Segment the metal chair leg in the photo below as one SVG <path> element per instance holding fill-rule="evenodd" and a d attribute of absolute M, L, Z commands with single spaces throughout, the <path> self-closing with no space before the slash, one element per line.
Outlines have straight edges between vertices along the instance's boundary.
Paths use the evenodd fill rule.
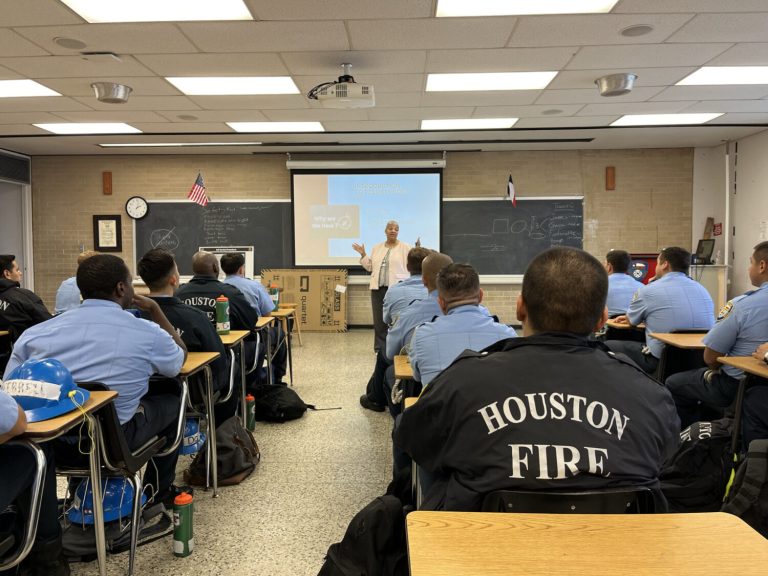
<path fill-rule="evenodd" d="M 134 498 L 132 514 L 131 536 L 129 556 L 128 576 L 133 576 L 134 572 L 134 567 L 135 557 L 138 541 L 139 527 L 141 515 L 141 499 L 143 487 L 141 475 L 138 471 L 133 478 L 128 478 L 129 482 L 133 485 L 134 494 Z"/>

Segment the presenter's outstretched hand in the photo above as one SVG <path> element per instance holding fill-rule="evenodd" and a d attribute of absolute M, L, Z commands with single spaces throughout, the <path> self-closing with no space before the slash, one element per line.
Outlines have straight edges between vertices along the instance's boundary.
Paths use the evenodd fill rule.
<path fill-rule="evenodd" d="M 365 257 L 366 253 L 365 246 L 366 245 L 362 244 L 353 243 L 352 246 L 353 249 L 360 254 L 361 258 Z"/>

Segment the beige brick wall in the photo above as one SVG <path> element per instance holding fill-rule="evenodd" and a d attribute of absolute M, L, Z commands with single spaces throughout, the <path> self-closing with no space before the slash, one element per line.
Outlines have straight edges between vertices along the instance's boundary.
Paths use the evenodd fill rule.
<path fill-rule="evenodd" d="M 508 175 L 512 173 L 519 196 L 583 195 L 585 199 L 584 247 L 601 259 L 610 248 L 623 248 L 638 252 L 651 252 L 668 245 L 688 246 L 691 236 L 693 149 L 654 149 L 646 150 L 517 151 L 448 154 L 443 187 L 445 197 L 502 196 Z M 36 290 L 52 310 L 57 286 L 74 272 L 81 247 L 93 247 L 92 218 L 94 214 L 122 214 L 123 231 L 123 257 L 133 269 L 133 241 L 131 221 L 124 212 L 125 201 L 136 193 L 150 199 L 184 199 L 199 169 L 203 173 L 210 196 L 215 199 L 290 198 L 290 181 L 283 154 L 258 156 L 86 156 L 34 158 L 32 184 Z M 504 321 L 513 323 L 515 302 L 520 286 L 484 285 L 487 306 Z M 349 323 L 353 325 L 371 323 L 369 295 L 366 286 L 351 286 L 348 295 Z M 604 191 L 605 166 L 616 166 L 616 191 Z M 102 171 L 112 171 L 114 194 L 108 197 L 101 193 Z"/>

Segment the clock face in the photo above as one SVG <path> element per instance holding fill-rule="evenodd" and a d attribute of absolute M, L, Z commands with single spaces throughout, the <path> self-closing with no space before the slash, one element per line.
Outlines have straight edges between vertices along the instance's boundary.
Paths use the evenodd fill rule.
<path fill-rule="evenodd" d="M 146 200 L 139 196 L 134 196 L 127 201 L 125 206 L 127 214 L 134 219 L 140 219 L 147 215 L 148 209 L 148 205 Z"/>

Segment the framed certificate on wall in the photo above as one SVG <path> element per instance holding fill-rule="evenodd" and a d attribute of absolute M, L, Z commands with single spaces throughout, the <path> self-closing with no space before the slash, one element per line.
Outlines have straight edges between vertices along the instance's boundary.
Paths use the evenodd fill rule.
<path fill-rule="evenodd" d="M 121 215 L 93 215 L 94 250 L 102 252 L 122 252 Z"/>

